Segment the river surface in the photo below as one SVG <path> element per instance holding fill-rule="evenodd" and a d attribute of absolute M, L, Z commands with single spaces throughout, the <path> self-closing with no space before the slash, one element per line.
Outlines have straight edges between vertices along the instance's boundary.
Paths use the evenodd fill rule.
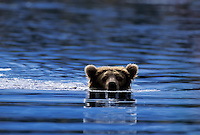
<path fill-rule="evenodd" d="M 0 134 L 31 134 L 106 134 L 160 134 L 173 135 L 177 134 L 200 135 L 200 2 L 197 0 L 132 0 L 120 0 L 104 1 L 82 0 L 9 0 L 0 0 Z M 139 67 L 139 72 L 138 76 L 132 84 L 133 97 L 137 100 L 134 104 L 121 106 L 117 105 L 96 107 L 88 107 L 84 102 L 88 91 L 87 80 L 84 73 L 84 67 L 89 64 L 93 64 L 97 66 L 125 66 L 130 63 L 136 63 Z"/>

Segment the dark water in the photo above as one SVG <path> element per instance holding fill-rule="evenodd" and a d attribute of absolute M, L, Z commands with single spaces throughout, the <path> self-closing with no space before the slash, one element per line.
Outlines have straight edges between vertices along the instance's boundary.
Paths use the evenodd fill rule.
<path fill-rule="evenodd" d="M 0 0 L 0 94 L 0 134 L 118 134 L 183 134 L 196 135 L 200 134 L 200 40 L 200 2 L 197 0 L 155 0 L 149 1 L 143 0 L 139 1 L 133 0 L 116 1 L 68 0 L 70 1 L 59 0 L 55 1 L 51 0 L 8 0 Z M 97 66 L 109 65 L 112 66 L 118 65 L 125 66 L 129 63 L 136 63 L 140 67 L 138 77 L 132 84 L 132 89 L 134 92 L 134 97 L 137 101 L 133 106 L 116 106 L 94 107 L 89 108 L 84 105 L 84 98 L 86 97 L 87 83 L 83 69 L 88 64 L 93 64 Z"/>

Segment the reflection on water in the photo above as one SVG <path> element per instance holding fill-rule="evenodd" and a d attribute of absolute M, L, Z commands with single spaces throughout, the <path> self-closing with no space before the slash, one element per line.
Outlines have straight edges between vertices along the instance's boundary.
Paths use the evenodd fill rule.
<path fill-rule="evenodd" d="M 125 134 L 136 133 L 136 131 L 134 130 L 125 130 L 123 129 L 119 130 L 119 127 L 123 128 L 126 124 L 127 127 L 130 127 L 137 123 L 136 107 L 132 107 L 126 106 L 121 107 L 117 106 L 118 107 L 111 106 L 113 107 L 106 107 L 100 108 L 98 107 L 86 108 L 85 113 L 85 117 L 83 121 L 85 125 L 85 123 L 94 124 L 98 126 L 102 125 L 106 125 L 109 127 L 95 128 L 98 130 L 88 130 L 84 131 L 84 133 L 97 134 Z M 116 113 L 113 113 L 114 112 Z"/>
<path fill-rule="evenodd" d="M 117 0 L 107 1 L 87 1 L 59 0 L 55 1 L 47 0 L 12 0 L 6 1 L 0 0 L 0 7 L 0 90 L 1 88 L 0 97 L 0 133 L 5 134 L 72 134 L 97 133 L 97 131 L 103 134 L 126 134 L 130 133 L 141 134 L 200 134 L 199 107 L 200 73 L 199 69 L 200 63 L 200 23 L 199 14 L 200 4 L 199 0 L 153 0 L 149 1 L 145 0 L 136 0 L 132 1 L 128 0 L 121 1 Z M 102 66 L 108 65 L 113 66 L 124 66 L 129 63 L 136 63 L 139 67 L 139 72 L 138 76 L 132 84 L 132 89 L 137 100 L 135 106 L 127 106 L 123 107 L 117 106 L 98 107 L 84 108 L 83 101 L 86 95 L 84 90 L 88 90 L 86 77 L 83 70 L 86 65 L 91 64 Z"/>
<path fill-rule="evenodd" d="M 120 125 L 129 125 L 127 126 L 133 125 L 137 123 L 137 116 L 136 112 L 135 99 L 132 98 L 132 93 L 129 89 L 129 91 L 123 90 L 125 91 L 116 91 L 92 90 L 88 90 L 87 93 L 87 97 L 85 100 L 85 104 L 84 108 L 85 108 L 84 114 L 85 116 L 83 121 L 84 123 L 97 124 L 107 124 L 119 126 Z M 110 129 L 109 131 L 105 129 L 105 130 L 100 129 L 96 131 L 92 131 L 88 130 L 89 131 L 84 131 L 84 133 L 97 134 L 112 134 L 127 134 L 134 133 L 137 131 L 131 130 L 132 131 L 126 130 L 119 130 L 115 128 L 114 129 Z"/>

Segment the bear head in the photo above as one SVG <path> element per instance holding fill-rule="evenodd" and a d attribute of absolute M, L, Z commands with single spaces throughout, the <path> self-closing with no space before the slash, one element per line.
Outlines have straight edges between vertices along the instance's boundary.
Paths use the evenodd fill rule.
<path fill-rule="evenodd" d="M 138 66 L 135 64 L 129 64 L 125 67 L 119 67 L 121 66 L 113 67 L 108 66 L 98 67 L 98 68 L 93 65 L 87 65 L 85 68 L 85 72 L 89 80 L 89 86 L 91 89 L 102 90 L 126 90 L 130 88 L 131 80 L 135 78 L 137 75 L 138 70 Z"/>

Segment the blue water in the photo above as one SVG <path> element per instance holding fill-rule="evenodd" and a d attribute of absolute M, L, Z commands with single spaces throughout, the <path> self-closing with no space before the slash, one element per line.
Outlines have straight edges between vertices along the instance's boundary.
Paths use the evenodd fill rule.
<path fill-rule="evenodd" d="M 93 1 L 71 0 L 67 1 L 61 0 L 54 1 L 44 0 L 34 0 L 22 1 L 24 0 L 0 1 L 0 106 L 0 134 L 84 134 L 177 134 L 200 135 L 200 43 L 200 21 L 199 16 L 200 10 L 200 2 L 197 0 L 174 0 L 173 2 L 169 0 L 135 1 L 119 1 L 115 0 L 111 1 Z M 87 107 L 84 102 L 88 88 L 87 83 L 87 79 L 84 73 L 84 67 L 89 64 L 93 64 L 97 66 L 125 66 L 130 63 L 136 63 L 139 67 L 139 72 L 138 76 L 132 84 L 133 97 L 136 99 L 136 104 L 119 106 Z"/>

